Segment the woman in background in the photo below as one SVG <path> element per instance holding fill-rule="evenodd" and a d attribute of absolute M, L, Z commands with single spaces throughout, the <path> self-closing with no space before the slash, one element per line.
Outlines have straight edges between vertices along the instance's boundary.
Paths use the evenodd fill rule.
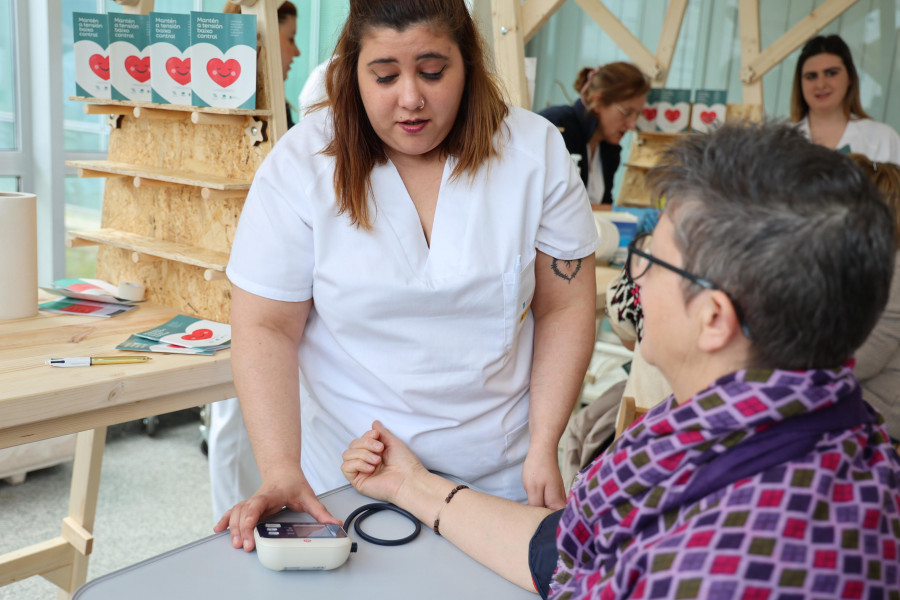
<path fill-rule="evenodd" d="M 894 441 L 900 440 L 900 272 L 900 254 L 895 263 L 894 273 L 887 305 L 873 331 L 855 354 L 854 372 L 863 388 L 863 398 L 885 416 L 885 426 Z M 862 155 L 852 154 L 851 156 L 875 184 L 891 209 L 900 231 L 900 166 L 890 163 L 875 162 Z"/>
<path fill-rule="evenodd" d="M 580 156 L 580 175 L 587 189 L 591 204 L 609 207 L 613 204 L 612 190 L 613 180 L 620 163 L 621 148 L 620 143 L 624 135 L 635 128 L 638 117 L 645 104 L 650 87 L 649 81 L 636 66 L 625 62 L 613 62 L 595 69 L 584 68 L 579 73 L 574 85 L 580 96 L 573 105 L 556 106 L 548 107 L 539 113 L 560 129 L 570 154 Z"/>
<path fill-rule="evenodd" d="M 799 130 L 812 141 L 831 149 L 862 154 L 874 161 L 900 163 L 900 137 L 890 126 L 872 120 L 862 107 L 860 97 L 860 81 L 848 46 L 838 35 L 816 36 L 804 45 L 795 70 L 791 102 L 791 120 L 798 123 Z"/>

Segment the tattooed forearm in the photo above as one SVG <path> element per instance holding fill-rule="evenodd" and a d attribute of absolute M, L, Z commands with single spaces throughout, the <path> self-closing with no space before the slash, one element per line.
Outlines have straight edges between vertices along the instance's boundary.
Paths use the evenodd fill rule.
<path fill-rule="evenodd" d="M 551 264 L 551 268 L 555 275 L 567 281 L 571 282 L 581 269 L 582 263 L 582 259 L 573 260 L 559 260 L 554 258 Z"/>

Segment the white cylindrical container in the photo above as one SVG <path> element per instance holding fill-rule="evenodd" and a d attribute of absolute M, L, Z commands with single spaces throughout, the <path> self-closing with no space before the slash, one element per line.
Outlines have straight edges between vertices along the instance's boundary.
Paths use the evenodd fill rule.
<path fill-rule="evenodd" d="M 0 321 L 30 317 L 37 313 L 37 294 L 38 290 L 37 273 L 37 221 L 36 198 L 35 194 L 0 192 Z"/>

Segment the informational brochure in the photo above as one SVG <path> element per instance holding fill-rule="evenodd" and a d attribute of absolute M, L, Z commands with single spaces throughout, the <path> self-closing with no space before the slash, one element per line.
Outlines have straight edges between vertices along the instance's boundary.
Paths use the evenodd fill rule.
<path fill-rule="evenodd" d="M 194 105 L 238 109 L 256 109 L 257 33 L 256 15 L 203 12 L 191 12 L 191 41 L 190 54 L 192 70 L 191 79 Z"/>
<path fill-rule="evenodd" d="M 112 317 L 137 308 L 135 305 L 124 305 L 71 298 L 61 298 L 61 299 L 38 304 L 39 309 L 45 311 L 76 315 L 99 317 Z"/>
<path fill-rule="evenodd" d="M 115 347 L 119 350 L 146 352 L 151 352 L 198 355 L 213 355 L 216 351 L 202 348 L 180 346 L 172 344 L 164 343 L 135 335 L 132 335 L 124 342 Z"/>
<path fill-rule="evenodd" d="M 110 37 L 109 51 L 112 89 L 112 99 L 150 102 L 152 100 L 150 79 L 151 75 L 151 60 L 149 54 L 149 16 L 142 14 L 113 13 L 109 15 Z"/>
<path fill-rule="evenodd" d="M 156 342 L 190 348 L 196 348 L 213 351 L 230 347 L 231 343 L 231 325 L 184 315 L 178 315 L 164 324 L 149 330 L 137 333 L 137 336 Z"/>
<path fill-rule="evenodd" d="M 73 49 L 75 65 L 75 95 L 80 97 L 111 98 L 110 69 L 108 49 L 109 43 L 109 23 L 108 16 L 104 14 L 98 14 L 75 12 L 73 16 Z"/>
<path fill-rule="evenodd" d="M 692 108 L 691 125 L 691 132 L 707 133 L 724 124 L 726 117 L 726 106 L 727 90 L 702 90 L 696 90 Z"/>
<path fill-rule="evenodd" d="M 136 302 L 116 297 L 118 291 L 116 287 L 104 281 L 95 279 L 70 279 L 62 279 L 52 282 L 51 287 L 42 287 L 43 290 L 53 294 L 78 299 L 124 305 L 132 305 Z"/>
<path fill-rule="evenodd" d="M 191 77 L 191 59 L 189 54 L 190 40 L 190 14 L 181 14 L 150 12 L 150 31 L 151 85 L 153 102 L 182 105 L 192 105 Z"/>

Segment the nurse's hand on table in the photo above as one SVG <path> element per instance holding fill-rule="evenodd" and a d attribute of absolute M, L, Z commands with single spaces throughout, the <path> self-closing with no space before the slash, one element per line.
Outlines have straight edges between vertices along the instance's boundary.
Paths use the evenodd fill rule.
<path fill-rule="evenodd" d="M 550 452 L 542 452 L 532 447 L 528 453 L 524 462 L 522 474 L 523 485 L 527 495 L 529 505 L 548 508 L 552 510 L 558 510 L 565 507 L 566 503 L 565 489 L 559 467 L 556 451 Z"/>
<path fill-rule="evenodd" d="M 358 439 L 353 440 L 342 456 L 343 462 L 341 469 L 344 475 L 357 491 L 372 498 L 395 503 L 402 486 L 416 476 L 427 476 L 428 472 L 409 448 L 378 421 L 375 421 L 371 429 Z"/>
<path fill-rule="evenodd" d="M 230 528 L 233 547 L 251 551 L 255 548 L 253 530 L 260 519 L 275 513 L 286 507 L 292 511 L 309 513 L 317 522 L 341 524 L 339 520 L 333 517 L 319 500 L 299 469 L 295 467 L 279 471 L 274 470 L 266 474 L 262 485 L 252 497 L 237 504 L 225 514 L 215 526 L 213 531 L 220 532 Z"/>

